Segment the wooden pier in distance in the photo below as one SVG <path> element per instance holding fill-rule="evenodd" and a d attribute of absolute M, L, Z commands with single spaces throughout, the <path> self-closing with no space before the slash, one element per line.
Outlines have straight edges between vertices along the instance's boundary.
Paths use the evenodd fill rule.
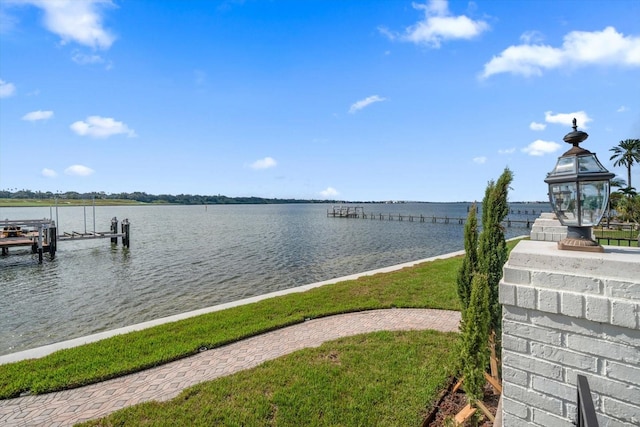
<path fill-rule="evenodd" d="M 346 206 L 341 205 L 337 206 L 333 206 L 331 211 L 327 210 L 327 217 L 352 218 L 357 218 L 364 217 L 365 215 L 363 207 L 359 206 Z"/>
<path fill-rule="evenodd" d="M 82 233 L 74 231 L 70 233 L 66 232 L 58 236 L 55 221 L 49 219 L 33 220 L 0 220 L 0 247 L 2 256 L 8 256 L 10 248 L 30 246 L 33 254 L 38 254 L 39 262 L 42 262 L 44 253 L 49 253 L 51 259 L 55 258 L 58 242 L 66 241 L 109 238 L 112 244 L 116 244 L 120 237 L 123 246 L 129 248 L 130 242 L 130 224 L 127 218 L 121 222 L 121 232 L 118 232 L 118 221 L 115 216 L 111 221 L 111 230 L 106 232 L 86 232 Z"/>
<path fill-rule="evenodd" d="M 342 206 L 334 206 L 327 210 L 327 217 L 340 218 L 352 218 L 376 220 L 419 222 L 424 223 L 428 222 L 432 223 L 464 225 L 467 218 L 443 216 L 445 217 L 419 215 L 399 214 L 365 213 L 362 207 L 358 206 Z M 526 228 L 530 228 L 534 221 L 530 219 L 507 219 L 503 221 L 503 225 L 507 227 L 518 226 Z M 529 211 L 525 211 L 525 215 L 529 215 Z M 531 213 L 535 215 L 535 209 Z M 522 213 L 519 209 L 518 214 Z M 515 212 L 511 211 L 512 215 Z"/>

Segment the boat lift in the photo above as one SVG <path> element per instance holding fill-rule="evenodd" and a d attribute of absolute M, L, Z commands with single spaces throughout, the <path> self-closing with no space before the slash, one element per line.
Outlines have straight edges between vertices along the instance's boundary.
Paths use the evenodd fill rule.
<path fill-rule="evenodd" d="M 43 262 L 43 253 L 48 252 L 52 260 L 55 256 L 58 242 L 66 241 L 109 238 L 112 244 L 116 244 L 120 237 L 123 246 L 129 248 L 130 240 L 130 224 L 127 218 L 121 222 L 121 232 L 118 232 L 118 218 L 112 217 L 110 231 L 104 232 L 76 232 L 57 234 L 56 222 L 46 218 L 38 220 L 0 220 L 0 243 L 1 253 L 4 257 L 9 254 L 9 248 L 16 247 L 30 246 L 33 254 L 37 253 L 39 262 Z"/>
<path fill-rule="evenodd" d="M 55 223 L 47 218 L 40 220 L 6 220 L 0 221 L 0 246 L 2 255 L 8 255 L 10 247 L 31 246 L 33 253 L 38 253 L 40 262 L 42 261 L 44 251 L 48 251 L 53 258 L 57 247 L 57 239 Z"/>

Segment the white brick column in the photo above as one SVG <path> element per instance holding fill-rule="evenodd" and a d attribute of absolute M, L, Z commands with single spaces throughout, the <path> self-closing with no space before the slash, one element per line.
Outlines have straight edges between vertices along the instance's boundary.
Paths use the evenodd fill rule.
<path fill-rule="evenodd" d="M 600 426 L 640 426 L 640 249 L 607 247 L 604 254 L 558 250 L 556 242 L 540 241 L 521 241 L 511 253 L 500 285 L 500 301 L 503 305 L 503 347 L 502 351 L 503 385 L 503 426 L 572 426 L 576 418 L 576 375 L 586 375 L 591 390 Z"/>
<path fill-rule="evenodd" d="M 532 226 L 530 234 L 530 239 L 540 241 L 559 241 L 567 237 L 567 227 L 562 225 L 554 213 L 541 213 L 540 217 L 537 218 Z"/>

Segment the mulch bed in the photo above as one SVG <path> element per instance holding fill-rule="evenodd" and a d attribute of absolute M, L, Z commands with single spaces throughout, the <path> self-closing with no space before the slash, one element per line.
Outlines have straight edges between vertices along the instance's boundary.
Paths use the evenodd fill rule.
<path fill-rule="evenodd" d="M 446 424 L 447 420 L 451 423 L 456 414 L 462 410 L 468 404 L 466 396 L 462 390 L 452 391 L 455 380 L 451 384 L 447 389 L 434 409 L 425 419 L 422 427 L 443 427 L 453 424 Z M 495 417 L 500 395 L 495 393 L 494 389 L 487 383 L 484 388 L 484 394 L 483 403 Z M 465 427 L 477 426 L 482 427 L 492 427 L 493 423 L 486 416 L 482 415 L 482 419 L 476 424 L 472 423 L 474 418 L 462 425 Z M 483 414 L 479 409 L 476 414 Z"/>

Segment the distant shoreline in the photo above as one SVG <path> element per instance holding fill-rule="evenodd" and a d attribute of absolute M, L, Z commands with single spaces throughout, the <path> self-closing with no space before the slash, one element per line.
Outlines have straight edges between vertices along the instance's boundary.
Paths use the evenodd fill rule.
<path fill-rule="evenodd" d="M 222 202 L 179 202 L 159 201 L 148 202 L 130 199 L 92 198 L 87 199 L 79 198 L 59 198 L 57 201 L 52 198 L 0 198 L 0 207 L 27 207 L 76 206 L 91 206 L 94 204 L 97 206 L 170 206 L 193 205 L 253 205 L 276 204 L 397 204 L 420 203 L 445 204 L 449 203 L 454 204 L 470 204 L 475 203 L 469 201 L 441 202 L 409 201 L 346 201 L 324 200 L 286 199 L 265 199 L 250 197 L 252 198 L 227 198 Z M 548 204 L 548 201 L 516 201 L 510 203 L 523 204 Z M 253 201 L 246 201 L 250 199 Z"/>
<path fill-rule="evenodd" d="M 352 203 L 350 202 L 340 202 L 307 200 L 296 200 L 280 201 L 265 199 L 261 201 L 248 202 L 244 201 L 204 202 L 194 202 L 194 203 L 159 201 L 148 202 L 135 200 L 125 199 L 57 199 L 57 203 L 55 199 L 14 199 L 0 198 L 0 207 L 46 207 L 58 205 L 59 206 L 90 206 L 94 204 L 97 206 L 177 206 L 192 205 L 196 206 L 211 205 L 250 205 L 277 204 L 313 204 Z"/>

